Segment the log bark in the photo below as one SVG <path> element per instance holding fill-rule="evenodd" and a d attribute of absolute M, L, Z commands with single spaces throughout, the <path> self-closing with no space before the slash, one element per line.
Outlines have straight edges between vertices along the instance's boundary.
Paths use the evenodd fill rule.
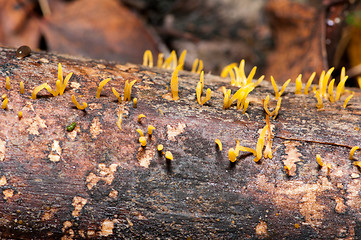
<path fill-rule="evenodd" d="M 212 88 L 212 99 L 203 106 L 197 104 L 195 90 L 199 75 L 184 71 L 179 72 L 179 101 L 172 101 L 167 96 L 172 71 L 129 64 L 125 65 L 98 60 L 82 59 L 37 52 L 23 59 L 15 59 L 15 49 L 0 48 L 1 94 L 8 94 L 8 109 L 1 109 L 0 148 L 0 237 L 6 239 L 80 239 L 84 238 L 135 239 L 182 239 L 186 238 L 197 239 L 307 239 L 360 238 L 361 214 L 360 171 L 349 159 L 350 148 L 361 143 L 360 127 L 361 101 L 360 90 L 351 89 L 356 92 L 346 109 L 342 108 L 344 96 L 336 103 L 326 103 L 322 112 L 316 108 L 317 101 L 313 95 L 294 95 L 294 85 L 288 86 L 282 98 L 282 104 L 277 120 L 271 119 L 274 157 L 254 163 L 253 156 L 245 153 L 232 165 L 228 159 L 228 149 L 235 146 L 235 140 L 240 140 L 241 145 L 256 148 L 259 131 L 266 125 L 262 99 L 275 93 L 270 83 L 264 82 L 249 95 L 250 105 L 245 115 L 234 106 L 224 111 L 222 87 L 232 88 L 229 80 L 210 75 L 205 75 L 205 88 Z M 62 63 L 64 74 L 74 73 L 64 94 L 55 97 L 43 89 L 35 100 L 29 98 L 35 87 L 45 82 L 55 89 L 58 63 Z M 112 92 L 111 86 L 123 94 L 125 80 L 138 80 L 133 87 L 132 96 L 138 99 L 137 108 L 130 102 L 119 102 Z M 146 133 L 147 143 L 145 148 L 140 147 L 138 128 L 146 132 L 149 124 L 156 128 L 150 138 Z M 113 78 L 103 89 L 100 98 L 95 97 L 99 81 L 109 77 Z M 70 100 L 73 93 L 79 102 L 88 102 L 88 108 L 79 111 Z M 173 161 L 166 161 L 164 155 L 157 151 L 157 144 L 162 144 L 165 151 L 171 151 L 174 157 Z M 332 169 L 320 168 L 315 157 L 319 153 L 324 163 L 331 163 Z M 122 131 L 117 126 L 119 110 L 123 111 Z M 223 152 L 216 149 L 215 138 L 222 140 Z M 76 128 L 69 133 L 65 127 L 76 121 Z M 20 94 L 19 81 L 25 83 L 25 94 Z M 11 90 L 5 88 L 5 76 L 10 78 Z M 292 172 L 286 172 L 284 164 L 292 165 Z M 138 114 L 146 115 L 139 124 Z M 277 101 L 271 100 L 270 107 L 275 107 Z M 23 118 L 18 118 L 18 111 L 23 111 Z M 356 151 L 355 158 L 361 157 Z"/>

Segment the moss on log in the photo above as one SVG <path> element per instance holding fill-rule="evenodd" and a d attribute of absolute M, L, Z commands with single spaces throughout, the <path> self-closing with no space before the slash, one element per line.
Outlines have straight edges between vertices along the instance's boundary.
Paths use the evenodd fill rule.
<path fill-rule="evenodd" d="M 168 100 L 172 71 L 135 65 L 66 57 L 36 51 L 24 59 L 15 59 L 15 49 L 0 48 L 1 94 L 8 94 L 8 107 L 0 110 L 0 238 L 68 239 L 101 238 L 153 239 L 157 238 L 196 239 L 212 238 L 217 239 L 321 239 L 361 237 L 361 196 L 360 171 L 349 158 L 350 147 L 361 144 L 360 128 L 361 100 L 360 91 L 356 90 L 346 109 L 342 107 L 345 96 L 337 103 L 324 103 L 323 112 L 316 108 L 317 99 L 312 95 L 294 95 L 294 85 L 288 86 L 282 97 L 282 105 L 276 120 L 271 119 L 274 152 L 272 159 L 261 159 L 257 164 L 253 160 L 254 156 L 243 152 L 234 164 L 229 164 L 228 149 L 235 147 L 237 139 L 244 146 L 255 149 L 260 130 L 266 125 L 262 100 L 268 95 L 273 96 L 274 92 L 271 84 L 264 81 L 249 94 L 250 104 L 245 115 L 234 106 L 224 111 L 222 86 L 236 90 L 227 79 L 206 74 L 204 85 L 212 89 L 212 99 L 202 106 L 197 103 L 195 89 L 200 76 L 183 70 L 179 74 L 179 101 Z M 46 82 L 55 90 L 58 63 L 62 63 L 64 74 L 74 73 L 64 94 L 54 97 L 44 89 L 39 92 L 35 100 L 29 98 L 34 88 Z M 132 90 L 132 96 L 138 99 L 137 107 L 130 101 L 120 103 L 112 91 L 112 86 L 122 95 L 126 80 L 137 80 Z M 137 128 L 147 132 L 148 124 L 156 127 L 151 137 L 145 134 L 147 145 L 141 148 Z M 174 160 L 168 161 L 157 149 L 158 143 L 173 154 Z M 70 98 L 74 94 L 79 102 L 87 102 L 88 106 L 85 110 L 77 109 Z M 113 78 L 103 87 L 100 98 L 96 98 L 98 83 L 109 77 Z M 320 154 L 323 162 L 331 164 L 331 169 L 320 167 L 316 160 L 316 154 Z M 122 130 L 117 125 L 119 111 L 123 111 Z M 215 143 L 217 137 L 223 143 L 223 151 L 219 151 Z M 5 79 L 9 75 L 11 90 L 5 89 Z M 24 82 L 26 94 L 20 94 L 20 81 Z M 76 121 L 75 129 L 67 132 L 67 126 Z M 276 107 L 276 101 L 271 98 L 270 108 Z M 139 114 L 147 115 L 138 123 Z M 361 158 L 357 151 L 354 159 Z M 17 117 L 20 110 L 24 117 Z M 287 172 L 284 165 L 291 166 Z"/>

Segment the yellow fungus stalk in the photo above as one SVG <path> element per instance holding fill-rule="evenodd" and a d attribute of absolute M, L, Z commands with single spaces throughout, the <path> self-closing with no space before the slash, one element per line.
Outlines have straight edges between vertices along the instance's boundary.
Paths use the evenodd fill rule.
<path fill-rule="evenodd" d="M 60 62 L 58 65 L 58 79 L 62 84 L 63 80 L 63 75 L 62 66 Z"/>
<path fill-rule="evenodd" d="M 3 99 L 7 98 L 7 94 L 3 94 L 2 96 L 2 100 Z"/>
<path fill-rule="evenodd" d="M 124 101 L 130 101 L 131 99 L 131 93 L 132 87 L 136 81 L 137 80 L 134 80 L 129 83 L 128 84 L 128 80 L 127 79 L 125 83 L 124 94 Z"/>
<path fill-rule="evenodd" d="M 55 92 L 47 83 L 45 86 L 45 89 L 54 96 L 57 96 L 56 90 Z"/>
<path fill-rule="evenodd" d="M 198 59 L 199 58 L 196 58 L 193 63 L 191 72 L 200 74 L 203 69 L 203 61 Z M 198 69 L 197 67 L 198 65 Z"/>
<path fill-rule="evenodd" d="M 244 115 L 249 105 L 249 102 L 251 102 L 247 99 L 246 98 L 243 108 L 243 113 Z"/>
<path fill-rule="evenodd" d="M 256 66 L 254 67 L 253 67 L 246 80 L 244 84 L 248 84 L 251 83 L 254 76 L 256 72 L 257 68 Z"/>
<path fill-rule="evenodd" d="M 291 79 L 288 79 L 283 85 L 280 91 L 279 92 L 279 97 L 277 98 L 275 99 L 278 100 L 278 98 L 281 97 L 286 88 L 291 81 Z"/>
<path fill-rule="evenodd" d="M 254 87 L 258 86 L 264 79 L 265 76 L 263 74 L 256 82 L 254 85 Z"/>
<path fill-rule="evenodd" d="M 273 112 L 272 111 L 270 116 L 273 116 L 273 119 L 276 119 L 277 116 L 280 108 L 281 106 L 281 102 L 282 98 L 279 98 L 277 102 L 277 103 L 276 107 Z"/>
<path fill-rule="evenodd" d="M 322 109 L 323 107 L 323 102 L 321 97 L 319 91 L 316 91 L 316 96 L 318 103 L 317 102 L 316 106 L 318 109 Z"/>
<path fill-rule="evenodd" d="M 175 69 L 177 65 L 177 57 L 175 51 L 173 50 L 170 55 L 164 62 L 162 66 L 162 68 L 169 69 Z"/>
<path fill-rule="evenodd" d="M 163 150 L 163 148 L 164 148 L 162 144 L 159 144 L 157 147 L 157 149 L 159 152 Z"/>
<path fill-rule="evenodd" d="M 269 100 L 269 95 L 267 95 L 267 96 L 263 101 L 264 109 L 266 113 L 266 114 L 271 115 L 271 113 L 268 108 L 268 105 L 267 107 Z"/>
<path fill-rule="evenodd" d="M 321 166 L 322 167 L 326 165 L 322 162 L 321 156 L 318 154 L 316 156 L 316 160 L 320 167 Z"/>
<path fill-rule="evenodd" d="M 328 89 L 328 93 L 330 102 L 332 103 L 336 102 L 335 101 L 333 94 L 333 90 L 335 79 L 332 79 L 329 84 Z"/>
<path fill-rule="evenodd" d="M 301 75 L 300 73 L 296 79 L 296 87 L 295 94 L 302 94 L 302 73 Z"/>
<path fill-rule="evenodd" d="M 339 100 L 341 96 L 344 91 L 344 89 L 345 83 L 348 78 L 348 76 L 345 76 L 345 68 L 343 67 L 341 71 L 340 81 L 338 85 L 337 86 L 336 91 L 336 95 L 335 100 L 337 101 Z"/>
<path fill-rule="evenodd" d="M 139 114 L 138 119 L 138 123 L 141 123 L 141 119 L 147 117 L 143 114 Z"/>
<path fill-rule="evenodd" d="M 223 68 L 223 69 L 220 76 L 223 78 L 227 77 L 230 72 L 231 72 L 233 68 L 237 66 L 237 63 L 234 63 L 230 64 Z"/>
<path fill-rule="evenodd" d="M 100 98 L 101 91 L 106 83 L 110 81 L 111 79 L 112 78 L 108 78 L 104 80 L 99 83 L 99 85 L 97 89 L 96 98 Z"/>
<path fill-rule="evenodd" d="M 87 103 L 85 102 L 84 101 L 82 105 L 81 105 L 78 103 L 74 95 L 72 95 L 72 101 L 78 109 L 83 110 L 86 108 L 87 108 Z"/>
<path fill-rule="evenodd" d="M 199 60 L 197 57 L 193 62 L 191 71 L 192 73 L 196 73 L 196 71 L 198 64 Z"/>
<path fill-rule="evenodd" d="M 350 150 L 349 160 L 353 160 L 353 156 L 356 150 L 357 150 L 361 147 L 357 146 L 353 146 L 355 147 L 352 147 L 351 152 Z"/>
<path fill-rule="evenodd" d="M 146 66 L 153 67 L 153 56 L 151 51 L 150 50 L 146 50 L 144 53 L 143 58 L 143 66 Z"/>
<path fill-rule="evenodd" d="M 177 100 L 179 99 L 178 92 L 178 74 L 179 70 L 183 67 L 180 65 L 179 66 L 178 65 L 174 71 L 173 71 L 171 79 L 171 88 L 172 98 L 173 100 Z"/>
<path fill-rule="evenodd" d="M 158 56 L 157 63 L 157 67 L 160 68 L 162 67 L 164 58 L 164 54 L 163 53 L 159 53 Z"/>
<path fill-rule="evenodd" d="M 357 80 L 359 88 L 361 89 L 361 77 L 357 77 Z"/>
<path fill-rule="evenodd" d="M 58 84 L 55 86 L 57 86 L 57 90 L 56 91 L 59 95 L 63 95 L 64 92 L 67 86 L 68 82 L 70 79 L 73 73 L 74 72 L 69 73 L 65 78 L 65 80 L 63 79 L 63 75 L 62 66 L 60 62 L 58 65 L 58 80 L 60 83 L 59 90 L 58 88 Z"/>
<path fill-rule="evenodd" d="M 139 137 L 139 142 L 140 142 L 142 147 L 145 147 L 146 145 L 146 138 L 144 136 L 140 136 L 142 137 Z"/>
<path fill-rule="evenodd" d="M 9 77 L 6 77 L 6 89 L 8 90 L 12 89 L 11 88 Z"/>
<path fill-rule="evenodd" d="M 154 126 L 150 125 L 148 127 L 148 134 L 151 135 L 152 135 L 154 129 L 155 131 L 156 128 Z"/>
<path fill-rule="evenodd" d="M 311 85 L 315 77 L 316 73 L 317 72 L 313 72 L 311 76 L 309 78 L 306 84 L 306 86 L 304 90 L 304 94 L 307 95 L 308 95 L 308 92 L 309 88 Z"/>
<path fill-rule="evenodd" d="M 320 76 L 319 81 L 319 89 L 320 95 L 322 98 L 322 92 L 324 81 L 325 75 L 325 71 L 323 70 Z"/>
<path fill-rule="evenodd" d="M 328 81 L 331 76 L 332 73 L 334 69 L 334 67 L 333 67 L 329 69 L 326 73 L 323 79 L 322 88 L 322 90 L 320 89 L 322 97 L 325 98 L 327 98 L 326 89 L 327 89 Z"/>
<path fill-rule="evenodd" d="M 19 120 L 20 119 L 24 116 L 23 115 L 22 111 L 19 111 L 18 116 Z"/>
<path fill-rule="evenodd" d="M 266 125 L 262 130 L 259 137 L 256 148 L 256 156 L 254 160 L 256 162 L 258 162 L 262 157 L 262 151 L 264 146 L 264 142 L 266 131 L 268 127 L 268 125 Z"/>
<path fill-rule="evenodd" d="M 271 82 L 274 89 L 275 94 L 275 98 L 278 99 L 279 97 L 279 93 L 277 85 L 272 75 L 271 78 Z"/>
<path fill-rule="evenodd" d="M 8 98 L 6 97 L 3 101 L 1 107 L 2 109 L 6 109 L 7 107 L 8 102 Z"/>
<path fill-rule="evenodd" d="M 353 94 L 349 96 L 345 99 L 343 106 L 344 110 L 346 108 L 349 101 L 354 95 Z"/>
<path fill-rule="evenodd" d="M 187 50 L 183 50 L 180 56 L 178 61 L 178 65 L 181 65 L 182 66 L 180 70 L 183 70 L 183 68 L 185 61 L 186 53 L 187 55 Z"/>
<path fill-rule="evenodd" d="M 137 98 L 133 98 L 133 108 L 137 108 Z"/>
<path fill-rule="evenodd" d="M 118 93 L 114 87 L 112 87 L 112 91 L 113 93 L 117 98 L 119 103 L 121 103 L 122 102 L 120 94 Z"/>
<path fill-rule="evenodd" d="M 228 90 L 224 87 L 222 87 L 223 95 L 224 93 L 224 98 L 223 109 L 227 109 L 229 108 L 231 104 L 229 104 L 230 97 L 231 91 L 231 89 L 228 89 Z"/>
<path fill-rule="evenodd" d="M 55 92 L 56 96 L 60 94 L 61 89 L 62 85 L 61 87 L 61 83 L 58 79 L 56 82 L 56 91 Z"/>
<path fill-rule="evenodd" d="M 61 95 L 63 95 L 64 92 L 70 79 L 73 74 L 73 72 L 69 73 L 65 78 L 64 81 L 61 85 L 59 93 Z"/>
<path fill-rule="evenodd" d="M 206 97 L 202 98 L 201 96 L 203 91 L 204 83 L 204 72 L 202 71 L 200 76 L 200 80 L 197 85 L 196 90 L 197 101 L 200 105 L 204 105 L 209 99 L 210 101 L 211 95 L 211 90 L 212 89 L 208 88 L 206 93 Z"/>
<path fill-rule="evenodd" d="M 166 151 L 165 156 L 166 159 L 169 160 L 173 160 L 173 156 L 171 152 L 170 151 Z"/>
<path fill-rule="evenodd" d="M 218 139 L 216 139 L 215 142 L 217 145 L 219 149 L 219 151 L 222 151 L 222 144 L 220 140 Z"/>
<path fill-rule="evenodd" d="M 361 161 L 357 161 L 353 162 L 354 165 L 360 167 L 361 167 Z"/>
<path fill-rule="evenodd" d="M 25 90 L 23 81 L 21 81 L 20 84 L 20 93 L 23 94 L 25 93 Z"/>
<path fill-rule="evenodd" d="M 230 148 L 228 154 L 228 155 L 230 162 L 235 162 L 237 157 L 237 155 L 234 149 L 232 148 Z"/>
<path fill-rule="evenodd" d="M 36 96 L 39 91 L 43 89 L 44 89 L 47 84 L 48 83 L 44 83 L 34 88 L 34 90 L 33 90 L 31 98 L 34 100 L 36 99 Z"/>
<path fill-rule="evenodd" d="M 122 130 L 121 123 L 122 125 L 122 121 L 123 111 L 119 111 L 119 117 L 118 115 L 117 125 L 120 130 Z"/>
<path fill-rule="evenodd" d="M 143 137 L 144 135 L 143 131 L 142 130 L 138 128 L 136 131 L 139 133 L 140 137 Z"/>

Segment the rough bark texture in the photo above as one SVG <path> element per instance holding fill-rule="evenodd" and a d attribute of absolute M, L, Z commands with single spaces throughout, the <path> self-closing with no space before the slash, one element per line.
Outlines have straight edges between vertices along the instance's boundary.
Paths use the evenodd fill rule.
<path fill-rule="evenodd" d="M 0 148 L 0 238 L 68 239 L 95 238 L 153 239 L 157 238 L 228 239 L 308 239 L 361 238 L 360 170 L 348 159 L 350 147 L 361 143 L 360 128 L 361 103 L 360 91 L 356 91 L 347 108 L 343 110 L 341 101 L 334 104 L 325 103 L 325 111 L 317 111 L 315 97 L 294 94 L 294 84 L 288 87 L 282 98 L 282 106 L 277 120 L 272 120 L 274 157 L 255 163 L 251 155 L 245 154 L 232 166 L 228 159 L 228 149 L 234 146 L 237 139 L 245 146 L 255 148 L 260 129 L 266 124 L 262 101 L 268 94 L 273 96 L 273 88 L 265 81 L 250 94 L 250 105 L 245 115 L 234 106 L 227 110 L 222 110 L 223 100 L 222 86 L 230 87 L 229 81 L 210 75 L 205 75 L 205 86 L 212 89 L 212 99 L 206 105 L 200 106 L 195 99 L 195 88 L 200 75 L 182 71 L 179 75 L 179 101 L 173 101 L 163 97 L 168 91 L 172 71 L 133 65 L 119 65 L 109 62 L 73 58 L 43 53 L 35 53 L 21 60 L 15 59 L 15 50 L 2 48 L 0 53 L 1 93 L 9 96 L 8 110 L 1 109 Z M 57 66 L 59 62 L 63 65 L 64 74 L 75 72 L 63 96 L 53 97 L 43 89 L 36 100 L 29 99 L 33 88 L 47 81 L 54 89 L 57 76 Z M 137 80 L 131 96 L 139 98 L 137 109 L 130 101 L 119 104 L 110 87 L 122 92 L 125 80 Z M 137 127 L 145 132 L 149 123 L 157 128 L 144 149 L 139 146 Z M 166 151 L 172 151 L 174 159 L 168 165 L 163 155 L 156 151 L 157 144 L 163 144 Z M 70 100 L 73 93 L 80 102 L 86 101 L 89 106 L 85 111 L 76 109 Z M 314 157 L 319 153 L 324 161 L 332 164 L 331 172 L 319 167 Z M 99 82 L 108 77 L 113 78 L 103 89 L 99 100 L 95 96 Z M 125 112 L 121 131 L 116 124 L 120 108 Z M 217 137 L 223 142 L 223 152 L 218 151 L 214 142 Z M 290 177 L 284 169 L 284 163 L 293 165 L 293 172 Z M 10 76 L 12 89 L 5 90 L 5 76 Z M 67 132 L 65 127 L 74 121 L 78 124 L 72 132 Z M 25 82 L 25 95 L 19 92 L 19 81 Z M 138 123 L 138 114 L 145 114 L 146 118 Z M 18 119 L 20 109 L 24 116 Z M 274 108 L 275 100 L 269 104 Z"/>

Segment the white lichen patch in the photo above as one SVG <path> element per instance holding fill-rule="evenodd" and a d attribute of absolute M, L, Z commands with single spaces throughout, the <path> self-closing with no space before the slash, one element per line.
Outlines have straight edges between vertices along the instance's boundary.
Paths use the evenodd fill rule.
<path fill-rule="evenodd" d="M 260 238 L 266 238 L 268 235 L 267 226 L 266 222 L 265 222 L 261 220 L 260 221 L 256 226 L 255 229 L 256 235 Z"/>
<path fill-rule="evenodd" d="M 3 191 L 4 197 L 5 201 L 6 200 L 13 197 L 14 193 L 14 190 L 10 189 L 7 189 Z"/>
<path fill-rule="evenodd" d="M 150 163 L 150 161 L 154 158 L 155 154 L 155 150 L 153 148 L 149 149 L 144 149 L 141 147 L 138 149 L 137 158 L 140 166 L 147 168 L 149 167 Z"/>
<path fill-rule="evenodd" d="M 321 226 L 323 218 L 324 212 L 323 212 L 326 207 L 318 202 L 316 192 L 306 192 L 308 193 L 304 194 L 301 200 L 300 209 L 300 213 L 304 216 L 305 220 L 305 222 L 309 223 L 312 226 Z"/>
<path fill-rule="evenodd" d="M 66 230 L 72 226 L 72 222 L 70 221 L 65 221 L 63 224 L 62 232 L 66 232 L 64 231 Z"/>
<path fill-rule="evenodd" d="M 6 146 L 6 142 L 0 139 L 0 161 L 4 161 L 5 157 Z"/>
<path fill-rule="evenodd" d="M 96 103 L 90 103 L 88 106 L 90 110 L 97 110 L 102 109 L 102 104 Z"/>
<path fill-rule="evenodd" d="M 77 196 L 76 195 L 73 199 L 72 205 L 74 206 L 74 212 L 73 210 L 72 214 L 74 217 L 78 217 L 80 214 L 80 212 L 84 206 L 87 202 L 87 199 Z"/>
<path fill-rule="evenodd" d="M 74 131 L 68 132 L 67 133 L 68 138 L 70 138 L 73 142 L 77 136 L 78 132 L 80 133 L 80 128 L 81 127 L 77 126 L 72 130 Z"/>
<path fill-rule="evenodd" d="M 36 115 L 36 117 L 32 119 L 31 120 L 30 125 L 27 130 L 28 133 L 34 135 L 38 135 L 40 134 L 39 131 L 40 128 L 47 128 L 46 121 L 43 119 L 38 115 Z"/>
<path fill-rule="evenodd" d="M 44 212 L 44 213 L 41 218 L 42 222 L 43 221 L 49 220 L 53 218 L 55 213 L 58 211 L 56 208 L 52 208 L 48 210 Z"/>
<path fill-rule="evenodd" d="M 88 189 L 90 190 L 96 185 L 98 181 L 102 180 L 106 182 L 109 185 L 113 182 L 114 178 L 114 174 L 116 171 L 118 165 L 116 164 L 112 164 L 107 168 L 105 164 L 102 163 L 98 165 L 98 175 L 95 174 L 91 172 L 87 177 L 86 180 Z"/>
<path fill-rule="evenodd" d="M 285 151 L 286 157 L 286 159 L 282 161 L 286 167 L 287 165 L 289 169 L 287 173 L 290 176 L 295 176 L 296 172 L 296 168 L 297 166 L 295 163 L 302 161 L 299 157 L 303 155 L 297 150 L 299 149 L 295 148 L 299 145 L 300 145 L 300 143 L 292 141 L 286 141 L 283 143 L 286 147 Z"/>
<path fill-rule="evenodd" d="M 168 139 L 172 141 L 175 141 L 175 137 L 180 134 L 183 133 L 185 128 L 186 128 L 186 124 L 182 123 L 179 123 L 175 126 L 167 125 L 167 131 Z"/>
<path fill-rule="evenodd" d="M 346 205 L 352 208 L 353 209 L 361 209 L 361 199 L 360 195 L 361 191 L 361 182 L 359 178 L 355 179 L 354 179 L 348 184 L 347 189 L 347 198 Z"/>
<path fill-rule="evenodd" d="M 52 146 L 50 154 L 48 156 L 50 161 L 55 162 L 56 162 L 60 161 L 60 157 L 61 157 L 62 150 L 61 148 L 58 140 L 54 140 L 52 144 Z"/>
<path fill-rule="evenodd" d="M 100 236 L 108 236 L 113 234 L 113 231 L 114 225 L 113 221 L 107 219 L 105 220 L 101 223 L 101 231 L 99 232 Z"/>
<path fill-rule="evenodd" d="M 5 176 L 2 176 L 0 179 L 0 186 L 3 186 L 7 184 L 7 180 Z"/>
<path fill-rule="evenodd" d="M 101 128 L 101 124 L 98 117 L 95 117 L 92 121 L 90 128 L 90 132 L 93 139 L 97 138 L 97 137 L 103 130 Z"/>

